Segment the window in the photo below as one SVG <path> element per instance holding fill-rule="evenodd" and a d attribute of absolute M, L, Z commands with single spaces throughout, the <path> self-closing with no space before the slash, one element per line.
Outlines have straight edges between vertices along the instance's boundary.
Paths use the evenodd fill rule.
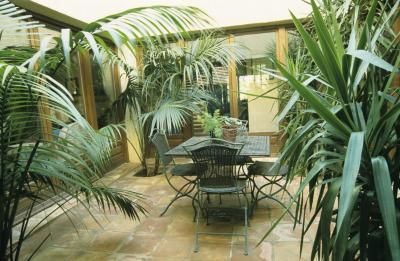
<path fill-rule="evenodd" d="M 101 128 L 111 123 L 112 123 L 111 114 L 111 108 L 113 103 L 116 99 L 118 94 L 114 84 L 114 69 L 112 65 L 106 64 L 100 65 L 93 60 L 91 64 L 92 66 L 93 87 L 96 110 L 98 128 Z"/>
<path fill-rule="evenodd" d="M 278 103 L 276 99 L 278 96 L 278 79 L 276 79 L 269 74 L 265 72 L 265 68 L 272 68 L 272 63 L 270 59 L 274 57 L 276 48 L 275 32 L 268 32 L 264 33 L 243 35 L 235 37 L 235 42 L 245 47 L 244 59 L 241 64 L 237 64 L 237 75 L 239 98 L 238 104 L 239 110 L 239 117 L 240 119 L 249 121 L 249 132 L 275 132 L 279 130 L 278 123 L 275 119 L 278 112 Z"/>

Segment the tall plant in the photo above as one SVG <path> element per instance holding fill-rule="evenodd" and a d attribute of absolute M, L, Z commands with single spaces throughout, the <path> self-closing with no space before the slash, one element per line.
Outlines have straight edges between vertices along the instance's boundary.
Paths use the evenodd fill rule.
<path fill-rule="evenodd" d="M 294 15 L 293 20 L 311 60 L 313 73 L 309 71 L 301 71 L 296 74 L 290 67 L 277 64 L 280 71 L 294 91 L 293 100 L 288 106 L 286 114 L 297 101 L 303 102 L 304 109 L 301 114 L 291 114 L 290 131 L 279 161 L 288 164 L 292 178 L 296 175 L 302 176 L 302 182 L 291 204 L 298 202 L 296 214 L 297 219 L 302 221 L 302 239 L 309 230 L 316 217 L 320 216 L 312 250 L 312 259 L 318 258 L 326 260 L 400 260 L 399 229 L 399 188 L 400 152 L 399 147 L 400 127 L 399 123 L 400 109 L 398 86 L 393 83 L 398 76 L 400 59 L 398 35 L 393 26 L 398 16 L 398 1 L 394 4 L 390 1 L 334 1 L 324 0 L 319 7 L 315 1 L 311 1 L 313 11 L 311 19 L 313 26 L 306 29 Z M 310 220 L 306 220 L 306 211 L 311 210 Z"/>
<path fill-rule="evenodd" d="M 96 21 L 83 30 L 75 34 L 68 29 L 62 29 L 60 37 L 47 37 L 42 40 L 39 49 L 11 46 L 0 49 L 0 206 L 0 260 L 18 259 L 24 240 L 30 237 L 35 230 L 44 220 L 34 227 L 28 226 L 36 206 L 56 195 L 62 197 L 67 202 L 74 200 L 80 202 L 89 210 L 89 206 L 95 204 L 105 211 L 109 209 L 118 209 L 133 221 L 146 211 L 141 205 L 143 196 L 134 192 L 107 187 L 99 181 L 95 182 L 105 171 L 111 156 L 111 150 L 120 137 L 121 128 L 117 126 L 109 126 L 99 130 L 94 130 L 75 108 L 68 90 L 54 79 L 62 71 L 69 75 L 72 55 L 78 52 L 91 52 L 97 62 L 104 63 L 107 52 L 114 52 L 114 48 L 124 46 L 133 53 L 136 42 L 153 42 L 169 33 L 179 38 L 193 27 L 205 22 L 205 14 L 194 8 L 155 7 L 134 9 Z M 13 35 L 21 34 L 26 29 L 35 29 L 42 26 L 34 21 L 25 21 L 29 16 L 6 0 L 1 0 L 0 5 L 0 18 L 11 22 L 0 24 L 0 39 L 3 46 L 7 43 L 4 38 L 7 30 L 11 30 Z M 17 212 L 20 203 L 24 199 L 29 203 L 19 226 L 15 226 Z M 57 126 L 62 128 L 63 135 L 54 135 Z M 64 122 L 61 118 L 73 122 L 73 126 Z M 60 202 L 58 207 L 64 210 L 64 203 Z M 39 247 L 44 242 L 38 242 Z"/>
<path fill-rule="evenodd" d="M 196 40 L 189 42 L 187 46 L 183 46 L 167 44 L 153 44 L 144 46 L 143 59 L 143 71 L 138 76 L 136 70 L 126 63 L 123 66 L 128 77 L 128 83 L 126 91 L 121 95 L 116 105 L 123 109 L 127 108 L 133 121 L 134 128 L 140 144 L 135 148 L 139 153 L 143 167 L 147 172 L 146 156 L 149 143 L 148 138 L 157 128 L 170 133 L 179 132 L 191 119 L 193 113 L 200 112 L 204 101 L 209 101 L 213 99 L 210 93 L 213 77 L 217 66 L 227 67 L 230 60 L 238 61 L 241 54 L 240 47 L 226 43 L 225 39 L 219 38 L 213 33 L 205 33 Z M 158 172 L 156 166 L 154 173 Z"/>

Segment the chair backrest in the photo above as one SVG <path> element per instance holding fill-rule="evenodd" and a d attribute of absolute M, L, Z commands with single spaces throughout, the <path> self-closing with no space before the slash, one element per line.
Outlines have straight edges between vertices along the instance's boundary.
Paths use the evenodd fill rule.
<path fill-rule="evenodd" d="M 191 151 L 197 148 L 203 147 L 203 146 L 215 144 L 222 145 L 239 149 L 239 153 L 242 148 L 244 144 L 242 143 L 236 143 L 221 139 L 215 138 L 207 138 L 207 139 L 200 141 L 196 143 L 184 146 L 183 147 L 188 154 L 190 155 L 190 151 Z"/>
<path fill-rule="evenodd" d="M 159 155 L 160 159 L 164 166 L 165 167 L 167 167 L 172 161 L 173 163 L 173 157 L 164 154 L 171 149 L 170 148 L 167 138 L 166 134 L 159 131 L 152 136 L 151 140 L 152 142 L 155 146 Z"/>
<path fill-rule="evenodd" d="M 235 163 L 241 148 L 227 145 L 217 144 L 212 143 L 189 150 L 188 151 L 193 159 L 199 182 L 199 187 L 220 188 L 224 188 L 236 186 L 236 182 L 238 177 L 238 173 Z"/>
<path fill-rule="evenodd" d="M 237 148 L 239 150 L 238 153 L 239 154 L 244 145 L 243 143 L 238 143 L 229 141 L 222 139 L 212 138 L 214 139 L 210 139 L 211 143 L 213 144 L 217 144 L 226 146 L 234 148 Z"/>

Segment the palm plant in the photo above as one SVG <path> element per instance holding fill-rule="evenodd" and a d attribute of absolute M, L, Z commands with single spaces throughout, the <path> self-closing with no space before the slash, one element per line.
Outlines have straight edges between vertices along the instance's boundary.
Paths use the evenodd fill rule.
<path fill-rule="evenodd" d="M 139 141 L 136 151 L 146 172 L 147 168 L 145 157 L 147 153 L 149 143 L 148 138 L 156 128 L 164 130 L 168 133 L 177 133 L 190 121 L 193 114 L 200 112 L 205 101 L 214 101 L 211 93 L 213 76 L 217 66 L 227 67 L 230 61 L 239 61 L 241 53 L 240 47 L 226 43 L 225 39 L 216 37 L 215 33 L 205 33 L 200 37 L 184 46 L 165 44 L 154 44 L 146 45 L 143 56 L 143 72 L 138 75 L 136 70 L 127 64 L 122 64 L 128 79 L 127 90 L 120 97 L 114 105 L 124 110 L 128 109 L 135 133 Z M 155 175 L 158 170 L 156 160 Z"/>
<path fill-rule="evenodd" d="M 399 124 L 400 108 L 398 88 L 394 83 L 400 64 L 398 33 L 394 31 L 393 25 L 398 16 L 398 0 L 394 5 L 389 1 L 334 1 L 324 0 L 319 8 L 312 0 L 312 27 L 306 29 L 294 15 L 293 20 L 307 50 L 313 66 L 309 70 L 297 71 L 292 66 L 297 62 L 292 60 L 287 67 L 277 63 L 278 69 L 294 91 L 291 102 L 287 104 L 284 114 L 288 113 L 298 100 L 304 109 L 301 113 L 292 113 L 288 128 L 288 139 L 282 151 L 280 161 L 289 165 L 291 176 L 300 175 L 302 181 L 290 205 L 297 201 L 296 219 L 302 221 L 302 239 L 316 220 L 320 216 L 312 250 L 312 258 L 340 260 L 400 260 L 399 231 L 399 173 L 400 165 L 399 136 Z M 306 215 L 308 208 L 310 212 L 310 219 L 306 221 Z"/>
<path fill-rule="evenodd" d="M 53 78 L 59 76 L 61 69 L 68 75 L 70 70 L 71 58 L 74 53 L 90 51 L 98 62 L 102 63 L 106 54 L 113 51 L 115 46 L 120 47 L 124 46 L 133 53 L 136 42 L 155 42 L 169 33 L 178 38 L 193 27 L 205 23 L 205 14 L 194 8 L 155 7 L 135 9 L 105 18 L 88 25 L 83 31 L 74 34 L 68 29 L 63 29 L 60 37 L 47 37 L 41 41 L 40 49 L 21 47 L 5 47 L 0 50 L 0 187 L 0 260 L 18 259 L 24 240 L 30 237 L 43 221 L 32 227 L 29 222 L 37 206 L 56 195 L 64 200 L 56 203 L 63 211 L 65 203 L 74 200 L 79 202 L 89 210 L 89 206 L 96 205 L 102 210 L 113 209 L 119 210 L 132 220 L 138 220 L 140 215 L 146 212 L 142 205 L 143 196 L 134 192 L 108 187 L 97 180 L 105 171 L 111 155 L 111 150 L 121 135 L 122 126 L 112 125 L 95 131 L 75 108 L 68 90 Z M 23 30 L 41 27 L 40 23 L 24 21 L 31 17 L 6 0 L 1 0 L 0 5 L 0 18 L 9 22 L 0 24 L 0 40 L 3 45 L 6 31 L 13 31 L 7 35 L 28 34 Z M 21 200 L 28 201 L 28 207 L 20 221 L 19 226 L 15 226 Z M 62 127 L 63 135 L 54 135 L 54 129 Z M 73 122 L 73 127 L 60 118 Z M 39 247 L 44 242 L 37 242 Z"/>

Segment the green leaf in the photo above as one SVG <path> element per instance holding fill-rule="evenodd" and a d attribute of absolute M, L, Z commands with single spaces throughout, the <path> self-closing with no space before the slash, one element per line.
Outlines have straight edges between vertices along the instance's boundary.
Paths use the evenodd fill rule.
<path fill-rule="evenodd" d="M 347 53 L 352 56 L 357 58 L 368 63 L 390 72 L 393 72 L 395 69 L 395 67 L 376 55 L 368 51 L 364 50 L 355 50 L 353 51 L 348 51 Z"/>
<path fill-rule="evenodd" d="M 281 65 L 278 62 L 276 65 L 283 75 L 283 76 L 287 78 L 291 86 L 299 92 L 305 100 L 307 100 L 317 113 L 330 124 L 342 134 L 342 136 L 346 136 L 350 135 L 350 128 L 337 118 L 337 116 L 332 113 L 321 101 L 319 97 L 318 97 L 311 91 L 294 77 Z"/>
<path fill-rule="evenodd" d="M 350 209 L 351 203 L 351 194 L 353 193 L 356 183 L 357 176 L 358 176 L 361 163 L 361 158 L 363 150 L 364 138 L 364 132 L 352 132 L 348 144 L 343 170 L 343 179 L 340 192 L 339 206 L 339 210 L 337 220 L 337 230 L 340 231 L 345 214 L 353 211 Z"/>
<path fill-rule="evenodd" d="M 330 252 L 330 242 L 331 222 L 333 214 L 333 210 L 334 206 L 340 187 L 342 183 L 342 179 L 338 178 L 331 182 L 328 186 L 328 190 L 325 196 L 323 201 L 321 202 L 322 208 L 319 226 L 320 230 L 322 245 L 323 256 L 329 257 Z"/>
<path fill-rule="evenodd" d="M 95 58 L 96 59 L 98 64 L 101 65 L 102 63 L 102 57 L 97 43 L 94 37 L 91 33 L 83 31 L 82 32 L 82 33 L 85 37 L 90 47 L 93 52 L 93 54 Z"/>
<path fill-rule="evenodd" d="M 344 214 L 344 216 L 340 230 L 336 226 L 336 237 L 334 242 L 334 246 L 333 253 L 334 257 L 333 260 L 343 260 L 345 254 L 350 243 L 348 239 L 350 231 L 351 231 L 352 227 L 352 217 L 353 211 L 349 211 Z M 353 209 L 355 204 L 357 201 L 360 192 L 361 186 L 356 186 L 356 188 L 355 186 L 349 195 L 348 194 L 349 200 L 349 209 Z M 343 179 L 342 182 L 344 182 Z"/>
<path fill-rule="evenodd" d="M 375 192 L 376 192 L 380 210 L 383 221 L 386 238 L 389 245 L 391 255 L 393 260 L 400 260 L 400 250 L 398 229 L 397 225 L 396 216 L 395 204 L 393 195 L 392 190 L 392 184 L 388 167 L 387 163 L 385 158 L 381 156 L 372 158 L 373 176 L 375 184 Z"/>
<path fill-rule="evenodd" d="M 261 239 L 257 244 L 257 246 L 261 244 L 262 242 L 272 231 L 279 223 L 287 213 L 292 205 L 297 201 L 298 197 L 302 194 L 304 190 L 309 184 L 312 179 L 316 177 L 316 175 L 321 174 L 321 171 L 330 166 L 336 164 L 340 162 L 340 160 L 336 159 L 331 159 L 327 160 L 318 160 L 307 174 L 305 178 L 301 183 L 298 189 L 294 195 L 293 196 L 290 202 L 286 208 L 281 215 L 272 225 Z"/>
<path fill-rule="evenodd" d="M 63 52 L 66 63 L 67 68 L 69 68 L 71 64 L 71 59 L 70 55 L 71 51 L 71 30 L 69 29 L 62 29 L 61 32 L 61 37 Z"/>

